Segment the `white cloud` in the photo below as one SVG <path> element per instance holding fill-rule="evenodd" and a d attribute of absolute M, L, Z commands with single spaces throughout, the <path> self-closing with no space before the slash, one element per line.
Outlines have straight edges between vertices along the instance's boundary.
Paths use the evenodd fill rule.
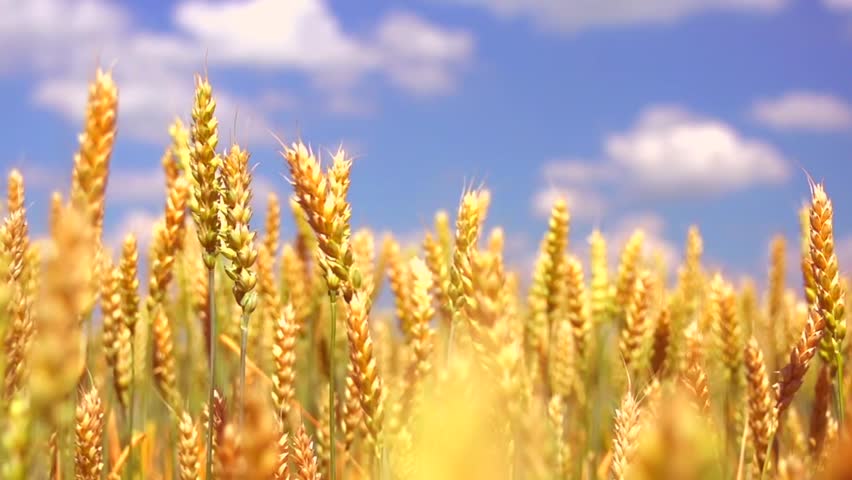
<path fill-rule="evenodd" d="M 787 0 L 601 0 L 594 1 L 583 0 L 440 0 L 442 1 L 485 8 L 499 18 L 510 19 L 520 18 L 527 19 L 542 29 L 563 32 L 574 32 L 590 28 L 634 24 L 665 24 L 705 12 L 736 12 L 762 14 L 775 12 L 787 4 Z"/>
<path fill-rule="evenodd" d="M 345 33 L 339 22 L 324 2 L 315 0 L 295 0 L 283 2 L 276 0 L 254 0 L 246 2 L 231 1 L 219 3 L 188 1 L 179 4 L 174 15 L 175 23 L 213 54 L 210 58 L 211 63 L 226 62 L 238 65 L 249 63 L 261 67 L 273 68 L 282 65 L 288 65 L 308 71 L 357 75 L 379 63 L 380 59 L 368 48 L 355 38 Z"/>
<path fill-rule="evenodd" d="M 0 50 L 0 69 L 27 69 L 36 73 L 37 81 L 32 93 L 34 103 L 52 109 L 77 122 L 82 118 L 87 84 L 98 61 L 106 65 L 116 63 L 114 71 L 120 91 L 119 120 L 123 134 L 139 139 L 164 141 L 166 124 L 177 114 L 189 111 L 194 74 L 207 63 L 211 68 L 296 73 L 305 76 L 328 104 L 323 107 L 332 112 L 359 113 L 370 110 L 363 98 L 357 99 L 356 90 L 376 74 L 404 91 L 420 95 L 444 93 L 453 87 L 461 68 L 471 61 L 474 41 L 468 33 L 439 27 L 409 13 L 392 13 L 379 20 L 370 31 L 358 35 L 347 33 L 324 0 L 256 0 L 209 3 L 192 0 L 179 1 L 172 14 L 174 32 L 148 32 L 135 22 L 129 10 L 109 0 L 34 0 L 20 5 L 16 0 L 0 0 L 0 9 L 6 12 L 0 20 L 0 43 L 21 47 Z M 269 114 L 291 104 L 286 94 L 271 98 L 268 91 L 238 96 L 218 88 L 214 78 L 221 125 L 231 127 L 234 112 L 239 111 L 241 140 L 271 141 Z"/>
<path fill-rule="evenodd" d="M 848 10 L 852 9 L 852 0 L 823 0 L 823 5 L 827 8 L 834 10 Z"/>
<path fill-rule="evenodd" d="M 378 50 L 383 53 L 387 70 L 393 83 L 404 89 L 421 94 L 449 91 L 453 86 L 457 70 L 467 64 L 473 53 L 473 39 L 467 32 L 445 30 L 430 24 L 415 15 L 404 13 L 394 13 L 387 16 L 377 30 L 376 41 Z"/>
<path fill-rule="evenodd" d="M 603 158 L 599 160 L 584 160 L 573 158 L 549 162 L 541 168 L 543 184 L 531 199 L 533 212 L 546 217 L 553 199 L 562 194 L 575 204 L 572 214 L 588 219 L 600 218 L 609 203 L 623 201 L 624 193 L 660 196 L 688 197 L 699 195 L 716 195 L 738 190 L 757 184 L 779 183 L 789 176 L 789 161 L 771 145 L 758 140 L 744 137 L 731 126 L 721 121 L 695 115 L 678 106 L 660 105 L 645 109 L 631 128 L 623 132 L 608 135 L 603 142 Z"/>
<path fill-rule="evenodd" d="M 722 121 L 695 116 L 676 106 L 657 106 L 644 111 L 631 130 L 610 136 L 605 143 L 605 153 L 617 169 L 625 184 L 653 193 L 692 194 L 722 193 L 761 183 L 776 183 L 788 178 L 788 162 L 780 152 L 770 145 L 761 141 L 743 137 L 732 127 Z"/>
<path fill-rule="evenodd" d="M 852 106 L 846 101 L 830 94 L 804 91 L 793 91 L 776 98 L 757 101 L 752 108 L 751 114 L 759 122 L 774 128 L 786 130 L 844 130 L 852 127 Z"/>

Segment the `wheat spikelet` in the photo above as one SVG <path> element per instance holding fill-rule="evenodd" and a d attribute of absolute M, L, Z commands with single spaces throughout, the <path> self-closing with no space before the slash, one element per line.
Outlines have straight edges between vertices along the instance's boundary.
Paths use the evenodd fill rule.
<path fill-rule="evenodd" d="M 779 417 L 790 405 L 794 396 L 801 386 L 803 382 L 811 361 L 817 350 L 824 331 L 825 325 L 816 308 L 812 308 L 799 338 L 790 353 L 788 363 L 780 370 L 780 379 L 774 386 L 776 392 L 778 413 Z"/>
<path fill-rule="evenodd" d="M 628 371 L 635 370 L 638 366 L 639 355 L 648 329 L 648 315 L 649 293 L 652 286 L 650 282 L 650 275 L 645 271 L 636 276 L 634 286 L 630 289 L 631 295 L 627 303 L 624 327 L 621 331 L 619 342 L 619 350 Z"/>
<path fill-rule="evenodd" d="M 400 327 L 406 338 L 410 342 L 412 338 L 412 330 L 414 322 L 412 315 L 412 276 L 408 262 L 403 256 L 399 245 L 392 236 L 387 236 L 384 241 L 383 250 L 387 257 L 389 283 L 394 296 L 396 316 L 400 322 Z"/>
<path fill-rule="evenodd" d="M 755 468 L 758 474 L 764 469 L 769 442 L 775 431 L 777 415 L 775 406 L 776 402 L 774 390 L 770 388 L 769 380 L 762 353 L 756 339 L 752 336 L 745 348 L 745 360 L 748 383 L 748 400 L 749 412 L 748 419 L 755 459 Z"/>
<path fill-rule="evenodd" d="M 367 319 L 369 312 L 369 303 L 359 294 L 355 294 L 348 305 L 346 318 L 350 355 L 350 361 L 353 365 L 357 374 L 357 384 L 360 395 L 360 401 L 369 435 L 370 442 L 378 448 L 381 444 L 384 412 L 383 404 L 384 398 L 382 378 L 379 374 L 373 348 L 373 344 L 370 334 Z"/>
<path fill-rule="evenodd" d="M 615 297 L 617 305 L 623 310 L 629 303 L 633 288 L 636 284 L 636 277 L 638 272 L 644 240 L 644 232 L 640 230 L 636 230 L 628 240 L 621 254 L 616 281 Z"/>
<path fill-rule="evenodd" d="M 274 258 L 278 251 L 280 240 L 280 230 L 281 210 L 279 198 L 274 192 L 269 192 L 267 196 L 267 203 L 263 244 L 272 257 Z"/>
<path fill-rule="evenodd" d="M 329 478 L 331 469 L 331 444 L 329 420 L 329 412 L 328 385 L 324 384 L 317 397 L 317 404 L 319 405 L 318 416 L 319 426 L 315 429 L 314 433 L 316 440 L 315 448 L 319 466 L 318 470 L 321 477 Z M 334 403 L 338 403 L 335 395 Z"/>
<path fill-rule="evenodd" d="M 267 245 L 261 245 L 259 249 L 256 264 L 257 284 L 260 318 L 258 323 L 260 328 L 255 328 L 250 332 L 251 350 L 258 353 L 254 355 L 255 361 L 265 366 L 271 361 L 275 324 L 281 314 L 282 304 L 279 285 L 275 276 L 274 267 L 274 256 L 269 250 Z"/>
<path fill-rule="evenodd" d="M 552 333 L 549 368 L 550 376 L 550 383 L 553 393 L 567 399 L 573 392 L 575 373 L 576 375 L 575 364 L 576 349 L 574 346 L 575 337 L 570 322 L 564 320 L 560 320 L 554 323 L 554 329 Z"/>
<path fill-rule="evenodd" d="M 199 434 L 196 425 L 188 412 L 182 412 L 178 424 L 178 442 L 177 447 L 178 451 L 179 471 L 179 480 L 194 480 L 200 477 L 200 471 L 201 469 L 199 459 L 200 451 Z"/>
<path fill-rule="evenodd" d="M 681 376 L 681 384 L 687 391 L 691 400 L 699 412 L 706 415 L 710 409 L 710 397 L 707 376 L 704 366 L 704 361 L 702 349 L 703 338 L 699 330 L 698 321 L 693 321 L 685 331 L 685 336 L 687 345 L 686 360 L 686 364 Z"/>
<path fill-rule="evenodd" d="M 710 411 L 710 393 L 707 379 L 707 375 L 702 364 L 693 357 L 689 362 L 686 369 L 683 373 L 681 381 L 694 404 L 702 415 L 707 415 Z"/>
<path fill-rule="evenodd" d="M 211 409 L 210 404 L 205 404 L 203 414 L 204 414 L 203 423 L 207 429 L 206 433 L 207 437 L 211 439 L 213 448 L 212 454 L 214 459 L 216 458 L 216 451 L 223 436 L 225 428 L 228 423 L 228 419 L 227 414 L 228 410 L 224 399 L 218 389 L 214 389 L 213 400 Z M 212 431 L 209 429 L 212 425 Z"/>
<path fill-rule="evenodd" d="M 346 450 L 351 452 L 356 437 L 356 432 L 361 431 L 365 428 L 363 421 L 363 413 L 360 402 L 361 395 L 358 386 L 358 381 L 357 372 L 352 362 L 348 362 L 347 365 L 344 390 L 344 401 L 341 410 L 341 431 L 343 435 L 344 443 Z"/>
<path fill-rule="evenodd" d="M 291 450 L 291 454 L 295 468 L 296 479 L 301 480 L 318 480 L 321 478 L 319 474 L 317 459 L 314 453 L 313 442 L 302 424 L 297 431 L 293 439 L 293 445 Z"/>
<path fill-rule="evenodd" d="M 349 278 L 352 259 L 349 247 L 349 218 L 351 210 L 345 196 L 348 192 L 351 161 L 346 158 L 342 149 L 334 156 L 333 163 L 327 175 L 323 175 L 318 161 L 313 154 L 304 144 L 299 143 L 285 149 L 284 156 L 289 166 L 291 178 L 297 199 L 316 237 L 318 247 L 322 254 L 319 258 L 319 264 L 329 289 L 336 294 L 342 291 L 347 299 L 351 294 Z"/>
<path fill-rule="evenodd" d="M 713 326 L 717 333 L 717 341 L 720 346 L 722 357 L 722 362 L 724 366 L 728 382 L 737 389 L 742 383 L 741 371 L 742 361 L 742 335 L 739 321 L 736 310 L 736 299 L 732 287 L 723 280 L 721 275 L 716 274 L 710 284 L 709 301 Z"/>
<path fill-rule="evenodd" d="M 4 252 L 10 258 L 8 282 L 14 282 L 25 275 L 24 269 L 26 265 L 25 258 L 26 253 L 29 248 L 28 224 L 26 215 L 24 181 L 22 176 L 18 170 L 14 169 L 10 172 L 8 179 L 8 188 L 7 201 L 8 215 L 4 220 L 0 235 Z"/>
<path fill-rule="evenodd" d="M 770 347 L 773 354 L 771 358 L 773 365 L 779 366 L 783 359 L 783 352 L 788 346 L 786 342 L 790 328 L 787 310 L 784 305 L 784 299 L 786 268 L 786 241 L 783 236 L 777 236 L 772 239 L 770 247 L 770 263 L 768 297 L 768 311 L 769 317 L 773 323 L 771 327 Z M 781 342 L 778 337 L 778 330 L 781 330 Z"/>
<path fill-rule="evenodd" d="M 553 438 L 553 443 L 556 450 L 554 471 L 558 473 L 558 477 L 562 478 L 567 472 L 569 468 L 566 455 L 567 445 L 565 441 L 565 435 L 564 426 L 566 411 L 566 407 L 564 399 L 558 395 L 553 395 L 547 405 L 548 419 L 552 430 Z"/>
<path fill-rule="evenodd" d="M 110 72 L 104 72 L 99 68 L 95 74 L 95 78 L 89 88 L 89 95 L 86 109 L 84 130 L 79 138 L 80 144 L 78 152 L 75 156 L 70 197 L 72 202 L 83 212 L 93 228 L 94 237 L 99 241 L 103 229 L 104 201 L 109 165 L 115 137 L 117 112 L 118 92 Z"/>
<path fill-rule="evenodd" d="M 125 411 L 129 408 L 133 366 L 132 363 L 132 335 L 130 330 L 124 323 L 119 323 L 114 327 L 113 352 L 115 357 L 113 371 L 114 386 L 117 398 L 120 404 Z"/>
<path fill-rule="evenodd" d="M 3 396 L 8 400 L 20 389 L 25 379 L 27 367 L 27 358 L 33 334 L 33 325 L 30 309 L 31 297 L 33 293 L 27 284 L 29 279 L 37 277 L 30 272 L 37 265 L 29 261 L 27 257 L 32 248 L 29 243 L 28 225 L 26 215 L 24 184 L 22 175 L 15 168 L 9 174 L 7 204 L 9 213 L 0 229 L 0 239 L 5 257 L 8 261 L 7 267 L 9 290 L 11 294 L 10 302 L 5 305 L 10 323 L 4 339 L 6 357 Z"/>
<path fill-rule="evenodd" d="M 25 383 L 28 369 L 28 357 L 32 340 L 34 327 L 30 312 L 30 304 L 24 288 L 20 285 L 14 285 L 12 297 L 8 305 L 10 323 L 4 342 L 6 353 L 3 392 L 3 397 L 8 400 L 12 398 L 22 387 Z"/>
<path fill-rule="evenodd" d="M 479 238 L 481 227 L 485 219 L 485 212 L 489 201 L 487 191 L 465 191 L 461 201 L 456 221 L 455 245 L 450 268 L 450 280 L 449 297 L 452 310 L 455 316 L 453 321 L 454 325 L 464 324 L 468 318 L 468 297 L 473 288 L 472 259 Z"/>
<path fill-rule="evenodd" d="M 431 272 L 434 280 L 433 285 L 433 294 L 436 299 L 437 308 L 444 323 L 448 324 L 453 315 L 450 309 L 449 297 L 450 269 L 448 252 L 444 250 L 442 243 L 433 236 L 431 232 L 427 232 L 424 239 L 423 249 L 425 254 L 425 261 Z"/>
<path fill-rule="evenodd" d="M 216 102 L 213 97 L 212 88 L 207 79 L 197 76 L 195 80 L 195 96 L 192 112 L 192 122 L 189 155 L 189 164 L 192 180 L 189 205 L 196 227 L 196 232 L 203 251 L 202 256 L 206 269 L 213 269 L 219 249 L 220 219 L 218 205 L 220 201 L 219 172 L 222 160 L 216 153 L 218 142 L 218 122 L 215 116 Z"/>
<path fill-rule="evenodd" d="M 702 293 L 702 281 L 701 258 L 703 251 L 703 241 L 697 226 L 691 226 L 688 231 L 685 261 L 684 265 L 680 273 L 679 284 L 679 289 L 685 303 L 688 316 L 697 309 Z"/>
<path fill-rule="evenodd" d="M 840 280 L 834 246 L 832 202 L 827 196 L 821 184 L 812 185 L 812 204 L 810 212 L 810 261 L 813 267 L 816 290 L 816 304 L 825 323 L 825 333 L 821 341 L 820 354 L 833 368 L 837 368 L 842 343 L 845 336 L 846 326 L 844 318 L 845 292 Z"/>
<path fill-rule="evenodd" d="M 120 270 L 107 263 L 105 270 L 106 274 L 102 276 L 101 290 L 102 332 L 102 341 L 106 363 L 109 368 L 114 368 L 116 361 L 116 339 L 119 327 L 123 325 L 121 307 L 121 297 L 119 289 L 119 285 L 121 278 Z"/>
<path fill-rule="evenodd" d="M 273 480 L 291 480 L 290 466 L 291 444 L 291 439 L 289 433 L 283 432 L 282 425 L 284 424 L 279 423 L 280 434 L 276 444 L 278 450 L 277 463 L 275 471 L 273 476 Z"/>
<path fill-rule="evenodd" d="M 150 313 L 156 305 L 162 303 L 173 276 L 174 262 L 182 247 L 185 236 L 185 214 L 189 191 L 189 183 L 182 177 L 176 177 L 169 188 L 165 210 L 164 221 L 154 228 L 154 232 L 150 260 L 148 309 Z"/>
<path fill-rule="evenodd" d="M 76 414 L 76 430 L 75 476 L 76 480 L 99 480 L 104 467 L 102 449 L 102 438 L 104 423 L 104 409 L 97 388 L 93 387 L 83 395 L 77 407 Z"/>
<path fill-rule="evenodd" d="M 671 331 L 670 309 L 666 303 L 659 311 L 656 324 L 653 335 L 653 340 L 651 360 L 651 368 L 656 378 L 662 377 L 668 369 L 669 365 L 669 352 L 672 332 Z"/>
<path fill-rule="evenodd" d="M 812 304 L 816 303 L 816 291 L 817 287 L 814 274 L 814 270 L 810 254 L 810 241 L 811 231 L 810 216 L 811 210 L 810 205 L 806 204 L 801 207 L 799 214 L 800 218 L 801 250 L 801 270 L 803 278 L 804 295 L 808 304 Z"/>
<path fill-rule="evenodd" d="M 128 234 L 123 241 L 121 259 L 118 267 L 120 272 L 119 288 L 119 292 L 121 300 L 121 313 L 124 323 L 133 335 L 139 318 L 139 297 L 138 290 L 139 282 L 137 270 L 138 259 L 137 242 L 136 237 L 132 234 Z"/>
<path fill-rule="evenodd" d="M 177 387 L 176 370 L 174 351 L 174 343 L 172 337 L 172 331 L 168 316 L 163 308 L 158 308 L 152 320 L 153 344 L 152 371 L 155 385 L 167 404 L 176 409 L 180 402 L 180 395 Z"/>
<path fill-rule="evenodd" d="M 257 300 L 254 291 L 257 281 L 256 274 L 253 269 L 257 256 L 257 250 L 254 244 L 255 234 L 250 228 L 252 213 L 251 204 L 252 194 L 250 186 L 251 176 L 248 165 L 249 153 L 234 144 L 224 159 L 222 170 L 222 199 L 225 222 L 223 226 L 221 253 L 231 263 L 224 269 L 234 283 L 233 288 L 234 298 L 246 315 L 255 311 Z"/>
<path fill-rule="evenodd" d="M 272 396 L 277 412 L 282 418 L 286 418 L 290 411 L 295 398 L 295 372 L 296 356 L 295 349 L 298 327 L 295 322 L 295 313 L 292 305 L 288 303 L 283 308 L 275 326 L 272 354 L 274 365 L 272 376 Z"/>
<path fill-rule="evenodd" d="M 416 401 L 423 383 L 432 370 L 433 334 L 429 324 L 434 314 L 430 292 L 432 288 L 433 281 L 431 272 L 423 260 L 415 257 L 409 261 L 408 270 L 411 276 L 411 297 L 412 339 L 410 343 L 413 355 L 406 376 L 406 391 L 403 395 L 403 403 L 407 406 L 409 402 Z M 408 411 L 404 405 L 403 412 Z"/>
<path fill-rule="evenodd" d="M 547 232 L 541 243 L 540 251 L 535 267 L 534 277 L 529 296 L 530 317 L 526 335 L 529 346 L 533 351 L 546 349 L 548 333 L 552 328 L 557 309 L 562 306 L 566 280 L 565 253 L 568 241 L 569 217 L 565 200 L 560 198 L 555 201 L 551 209 Z"/>
<path fill-rule="evenodd" d="M 585 358 L 588 343 L 591 330 L 591 323 L 587 316 L 583 270 L 581 262 L 575 257 L 570 256 L 565 259 L 566 271 L 565 306 L 566 314 L 573 328 L 574 340 L 574 347 L 577 352 L 578 358 L 583 359 Z"/>
<path fill-rule="evenodd" d="M 599 230 L 595 229 L 589 237 L 591 281 L 590 289 L 591 305 L 591 314 L 594 321 L 599 323 L 607 319 L 611 312 L 613 307 L 612 302 L 612 288 L 609 282 L 609 275 L 607 261 L 607 244 L 605 239 Z"/>
<path fill-rule="evenodd" d="M 639 434 L 641 430 L 640 416 L 641 410 L 632 393 L 628 390 L 623 397 L 619 407 L 615 413 L 612 467 L 613 479 L 624 480 L 634 456 L 638 445 Z"/>

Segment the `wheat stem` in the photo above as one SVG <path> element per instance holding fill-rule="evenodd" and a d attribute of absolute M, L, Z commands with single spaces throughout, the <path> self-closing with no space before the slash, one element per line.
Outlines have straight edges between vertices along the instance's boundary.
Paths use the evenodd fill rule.
<path fill-rule="evenodd" d="M 330 320 L 331 324 L 330 329 L 329 352 L 329 390 L 328 394 L 329 410 L 329 419 L 330 445 L 336 445 L 336 428 L 334 396 L 336 386 L 335 375 L 335 364 L 337 309 L 337 296 L 332 289 L 329 293 L 330 307 Z M 336 472 L 337 468 L 336 457 L 336 448 L 330 448 L 330 480 L 336 480 Z"/>
<path fill-rule="evenodd" d="M 215 308 L 214 268 L 208 266 L 208 316 L 210 324 L 209 350 L 209 386 L 208 407 L 212 411 L 208 417 L 206 453 L 206 479 L 212 479 L 213 453 L 214 416 L 212 412 L 215 394 L 215 376 L 216 342 L 217 331 L 216 327 Z"/>
<path fill-rule="evenodd" d="M 249 319 L 250 315 L 248 311 L 243 310 L 241 317 L 241 332 L 240 355 L 239 380 L 239 388 L 238 419 L 239 430 L 242 434 L 244 423 L 245 399 L 246 373 L 246 366 L 247 348 L 249 328 Z"/>
<path fill-rule="evenodd" d="M 128 414 L 128 442 L 133 438 L 134 420 L 135 394 L 135 374 L 136 368 L 135 364 L 136 350 L 135 345 L 136 343 L 135 336 L 131 335 L 130 347 L 131 355 L 131 375 Z M 127 471 L 128 477 L 126 478 L 132 479 L 132 473 L 135 467 L 135 461 L 136 459 L 131 448 L 129 454 L 128 463 L 129 467 Z"/>

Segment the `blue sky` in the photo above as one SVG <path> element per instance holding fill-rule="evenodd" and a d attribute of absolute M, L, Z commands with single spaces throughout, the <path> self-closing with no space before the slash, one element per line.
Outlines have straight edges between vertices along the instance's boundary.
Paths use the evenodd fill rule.
<path fill-rule="evenodd" d="M 698 223 L 705 237 L 706 263 L 733 276 L 763 275 L 770 236 L 781 232 L 797 247 L 797 209 L 808 195 L 805 172 L 825 181 L 835 204 L 840 259 L 852 260 L 852 192 L 847 189 L 852 163 L 852 0 L 467 0 L 374 1 L 275 0 L 221 1 L 0 0 L 0 98 L 7 114 L 0 117 L 3 170 L 18 166 L 26 174 L 33 229 L 43 232 L 50 191 L 67 188 L 88 82 L 98 64 L 112 67 L 120 89 L 119 132 L 109 189 L 107 236 L 118 238 L 129 229 L 144 235 L 161 210 L 163 191 L 159 162 L 171 118 L 189 115 L 193 74 L 207 68 L 219 100 L 223 145 L 233 137 L 252 150 L 260 196 L 270 190 L 290 194 L 273 132 L 289 141 L 299 137 L 317 147 L 334 148 L 341 144 L 356 156 L 351 196 L 355 223 L 415 239 L 440 207 L 453 211 L 464 185 L 484 183 L 494 194 L 489 223 L 507 228 L 509 256 L 518 266 L 527 266 L 545 227 L 546 205 L 558 194 L 567 195 L 573 215 L 572 243 L 582 253 L 589 230 L 598 225 L 617 246 L 636 226 L 645 229 L 651 245 L 679 259 L 688 225 Z M 285 236 L 293 230 L 285 218 Z"/>

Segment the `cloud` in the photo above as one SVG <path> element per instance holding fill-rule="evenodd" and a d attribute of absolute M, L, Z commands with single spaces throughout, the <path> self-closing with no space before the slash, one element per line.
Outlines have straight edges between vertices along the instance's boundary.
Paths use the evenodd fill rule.
<path fill-rule="evenodd" d="M 623 177 L 642 190 L 658 193 L 687 194 L 717 194 L 744 188 L 753 184 L 777 183 L 786 179 L 789 173 L 788 160 L 772 146 L 761 141 L 743 137 L 731 126 L 722 121 L 696 116 L 677 106 L 657 106 L 645 110 L 631 130 L 610 136 L 605 143 L 605 153 Z"/>
<path fill-rule="evenodd" d="M 608 27 L 635 24 L 665 24 L 706 12 L 734 12 L 760 14 L 767 14 L 777 11 L 787 4 L 787 0 L 602 0 L 595 1 L 582 0 L 441 0 L 441 1 L 483 8 L 502 19 L 521 19 L 528 20 L 538 27 L 545 30 L 570 33 L 596 27 Z"/>
<path fill-rule="evenodd" d="M 381 53 L 392 83 L 404 89 L 423 95 L 438 92 L 446 92 L 453 88 L 457 71 L 468 63 L 473 53 L 473 39 L 467 32 L 445 30 L 430 24 L 410 13 L 392 13 L 383 20 L 376 33 L 376 47 Z"/>
<path fill-rule="evenodd" d="M 670 105 L 655 105 L 644 110 L 631 128 L 605 137 L 602 143 L 602 159 L 570 159 L 547 162 L 541 169 L 542 185 L 533 195 L 532 208 L 537 215 L 546 216 L 553 199 L 561 193 L 578 206 L 571 213 L 588 218 L 599 218 L 613 201 L 623 200 L 626 193 L 684 198 L 702 195 L 719 195 L 759 184 L 771 184 L 783 182 L 789 175 L 789 160 L 770 144 L 743 136 L 731 126 L 721 121 L 696 115 L 681 107 Z"/>
<path fill-rule="evenodd" d="M 852 0 L 823 0 L 823 5 L 827 8 L 833 10 L 852 10 Z"/>
<path fill-rule="evenodd" d="M 35 104 L 54 110 L 75 122 L 82 118 L 88 82 L 99 59 L 106 64 L 115 63 L 115 74 L 120 91 L 119 119 L 123 134 L 142 140 L 164 140 L 166 123 L 177 114 L 189 111 L 193 87 L 193 75 L 206 61 L 211 70 L 292 73 L 308 78 L 311 90 L 327 101 L 326 112 L 361 113 L 371 110 L 359 91 L 379 77 L 402 91 L 418 95 L 444 94 L 453 88 L 462 69 L 473 59 L 474 41 L 469 33 L 436 25 L 410 13 L 392 12 L 377 21 L 366 33 L 348 34 L 324 0 L 279 1 L 275 0 L 228 1 L 212 3 L 189 0 L 178 2 L 171 15 L 172 31 L 146 31 L 121 4 L 106 0 L 36 0 L 20 5 L 14 0 L 0 0 L 0 8 L 6 13 L 0 21 L 0 43 L 22 47 L 0 51 L 0 70 L 28 71 L 36 74 L 32 97 Z M 272 141 L 267 131 L 273 127 L 270 114 L 292 105 L 290 93 L 270 97 L 269 91 L 251 92 L 250 83 L 242 86 L 250 92 L 238 95 L 223 89 L 213 80 L 223 127 L 239 110 L 241 140 Z"/>
<path fill-rule="evenodd" d="M 751 115 L 755 120 L 767 126 L 783 130 L 805 130 L 820 131 L 845 130 L 852 127 L 852 106 L 846 101 L 830 94 L 804 91 L 793 91 L 776 98 L 759 100 L 752 106 Z"/>

